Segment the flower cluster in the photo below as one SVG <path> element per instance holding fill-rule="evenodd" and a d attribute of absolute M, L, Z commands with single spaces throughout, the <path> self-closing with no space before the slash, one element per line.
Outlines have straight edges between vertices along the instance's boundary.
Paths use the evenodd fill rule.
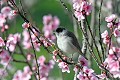
<path fill-rule="evenodd" d="M 9 34 L 9 35 L 7 39 L 6 46 L 7 50 L 12 51 L 10 52 L 14 52 L 16 47 L 16 45 L 19 41 L 20 43 L 21 35 L 18 33 L 14 34 Z"/>
<path fill-rule="evenodd" d="M 6 46 L 5 45 L 4 40 L 0 37 L 0 47 Z"/>
<path fill-rule="evenodd" d="M 1 2 L 0 0 L 0 3 L 2 7 L 1 11 L 0 12 L 0 24 L 1 32 L 3 32 L 9 28 L 9 25 L 7 24 L 9 21 L 14 19 L 15 15 L 16 15 L 15 10 L 12 10 L 11 7 L 10 7 L 6 5 L 4 5 L 8 2 L 6 0 L 2 0 Z"/>
<path fill-rule="evenodd" d="M 62 61 L 61 62 L 60 60 L 58 65 L 60 69 L 61 67 L 63 73 L 64 72 L 70 73 L 69 67 L 68 64 Z"/>
<path fill-rule="evenodd" d="M 53 68 L 55 64 L 53 60 L 51 60 L 48 62 L 47 63 L 45 62 L 46 58 L 44 56 L 40 56 L 38 59 L 38 64 L 39 62 L 40 68 L 39 66 L 40 76 L 41 80 L 48 80 L 49 73 L 52 68 L 53 70 Z"/>
<path fill-rule="evenodd" d="M 37 60 L 39 64 L 39 75 L 40 73 L 39 77 L 40 75 L 40 80 L 48 80 L 49 73 L 52 68 L 53 70 L 54 64 L 55 64 L 53 60 L 48 61 L 50 62 L 45 62 L 45 60 L 46 60 L 44 56 L 40 56 Z M 32 73 L 35 72 L 36 72 L 37 69 L 35 65 L 36 64 L 34 60 L 33 59 L 33 63 L 32 68 L 33 72 L 32 72 L 29 67 L 30 66 L 25 66 L 23 71 L 19 70 L 15 73 L 13 79 L 11 80 L 30 80 L 32 76 L 34 73 Z M 38 78 L 38 75 L 35 76 Z"/>
<path fill-rule="evenodd" d="M 7 76 L 8 75 L 8 71 L 7 73 L 8 69 L 10 72 L 10 68 L 11 66 L 12 65 L 8 64 L 10 60 L 11 56 L 9 54 L 7 50 L 2 49 L 2 51 L 0 51 L 0 65 L 3 67 L 0 67 L 0 76 L 4 77 L 3 78 Z M 7 70 L 3 70 L 6 68 L 7 65 Z"/>
<path fill-rule="evenodd" d="M 22 70 L 18 70 L 14 75 L 12 80 L 30 80 L 31 78 L 32 73 L 29 67 L 27 66 L 25 66 L 23 72 Z"/>
<path fill-rule="evenodd" d="M 25 28 L 23 31 L 23 43 L 24 49 L 31 49 L 32 47 L 31 41 L 32 40 L 34 47 L 38 52 L 40 49 L 40 45 L 42 44 L 38 43 L 38 41 L 36 37 L 37 35 L 38 37 L 38 33 L 34 30 L 34 34 L 30 32 L 30 34 L 29 33 Z M 36 35 L 36 36 L 34 35 L 35 33 Z M 31 38 L 30 40 L 30 35 L 31 37 Z"/>
<path fill-rule="evenodd" d="M 9 52 L 3 49 L 0 53 L 0 64 L 4 65 L 5 67 L 7 65 L 10 59 L 10 55 L 7 53 Z"/>
<path fill-rule="evenodd" d="M 120 21 L 116 22 L 117 16 L 114 14 L 111 15 L 105 18 L 106 23 L 107 21 L 107 26 L 110 30 L 112 34 L 111 36 L 109 35 L 107 30 L 104 31 L 101 35 L 101 36 L 103 39 L 103 43 L 108 44 L 110 40 L 110 38 L 113 34 L 115 38 L 116 36 L 116 38 L 120 37 Z"/>
<path fill-rule="evenodd" d="M 69 67 L 67 63 L 63 62 L 61 59 L 57 59 L 57 54 L 59 53 L 58 50 L 54 50 L 53 53 L 53 57 L 54 61 L 58 62 L 59 69 L 60 68 L 61 68 L 63 73 L 64 72 L 70 73 Z M 67 60 L 67 57 L 65 56 L 62 58 L 65 60 Z"/>
<path fill-rule="evenodd" d="M 24 49 L 31 49 L 32 47 L 31 40 L 32 40 L 34 47 L 38 52 L 40 50 L 40 46 L 43 45 L 46 47 L 51 46 L 52 46 L 52 42 L 47 41 L 44 37 L 41 36 L 40 39 L 39 37 L 39 33 L 37 32 L 33 29 L 32 29 L 34 33 L 33 34 L 30 30 L 30 35 L 29 33 L 25 28 L 23 31 L 23 43 Z M 39 39 L 38 41 L 38 37 Z M 36 38 L 36 36 L 37 36 L 37 37 Z M 30 40 L 30 38 L 31 38 L 31 39 Z"/>
<path fill-rule="evenodd" d="M 116 38 L 120 37 L 120 21 L 117 22 L 117 16 L 114 14 L 111 15 L 105 18 L 106 23 L 107 21 L 107 26 L 110 30 L 110 32 L 109 34 L 107 30 L 105 30 L 101 35 L 101 36 L 103 39 L 103 43 L 107 44 L 107 45 L 109 48 L 108 54 L 106 60 L 105 58 L 104 64 L 103 64 L 106 69 L 110 71 L 110 72 L 113 76 L 115 78 L 120 78 L 120 66 L 119 65 L 120 61 L 120 57 L 119 59 L 120 55 L 120 47 L 119 49 L 116 45 L 115 47 L 115 42 L 113 45 L 113 38 L 118 39 Z"/>
<path fill-rule="evenodd" d="M 89 15 L 91 13 L 92 7 L 91 3 L 90 3 L 85 0 L 73 0 L 73 9 L 75 10 L 74 15 L 75 13 L 75 16 L 78 20 L 79 21 L 83 19 L 85 19 L 85 15 Z"/>
<path fill-rule="evenodd" d="M 51 15 L 47 15 L 43 17 L 43 21 L 44 27 L 43 26 L 44 35 L 45 37 L 51 40 L 55 40 L 55 36 L 53 35 L 53 31 L 57 29 L 60 23 L 59 19 L 55 16 L 53 18 Z"/>
<path fill-rule="evenodd" d="M 89 68 L 88 66 L 88 62 L 84 57 L 80 57 L 78 61 L 82 67 L 82 68 L 77 76 L 78 79 L 81 80 L 98 80 L 98 78 L 96 74 L 95 75 L 94 70 Z M 76 66 L 75 66 L 74 70 L 76 74 L 77 72 L 79 68 L 80 67 Z"/>
<path fill-rule="evenodd" d="M 116 78 L 120 78 L 120 64 L 119 66 L 120 60 L 120 48 L 114 47 L 112 47 L 109 51 L 109 55 L 108 53 L 107 57 L 104 62 L 104 67 L 105 65 L 106 69 L 108 69 L 115 79 Z"/>
<path fill-rule="evenodd" d="M 78 79 L 81 80 L 99 80 L 97 76 L 94 74 L 94 70 L 91 69 L 85 66 L 84 66 L 82 70 L 82 72 L 81 70 L 77 76 Z"/>

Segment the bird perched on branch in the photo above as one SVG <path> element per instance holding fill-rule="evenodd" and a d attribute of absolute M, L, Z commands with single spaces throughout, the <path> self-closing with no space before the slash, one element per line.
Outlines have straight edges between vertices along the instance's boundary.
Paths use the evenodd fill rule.
<path fill-rule="evenodd" d="M 65 55 L 69 57 L 71 53 L 73 58 L 74 58 L 74 55 L 72 54 L 78 53 L 76 54 L 78 58 L 79 54 L 83 56 L 85 58 L 86 58 L 82 52 L 77 39 L 75 35 L 71 32 L 64 28 L 57 28 L 55 32 L 55 36 L 56 34 L 58 48 L 65 53 Z"/>

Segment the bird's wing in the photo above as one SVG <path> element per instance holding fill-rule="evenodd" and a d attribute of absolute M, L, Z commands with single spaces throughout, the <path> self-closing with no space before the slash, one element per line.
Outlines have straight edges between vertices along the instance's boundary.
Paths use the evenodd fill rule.
<path fill-rule="evenodd" d="M 78 41 L 76 37 L 73 33 L 69 31 L 69 32 L 66 33 L 67 36 L 71 37 L 72 41 L 71 39 L 73 45 L 77 47 L 79 50 L 80 48 Z"/>
<path fill-rule="evenodd" d="M 79 45 L 78 41 L 76 37 L 73 33 L 69 31 L 69 32 L 66 33 L 66 37 L 67 36 L 71 37 L 71 41 L 69 41 L 73 43 L 70 43 L 70 45 L 75 47 L 76 49 L 74 50 L 78 50 L 76 51 L 82 53 L 81 50 L 80 46 Z"/>

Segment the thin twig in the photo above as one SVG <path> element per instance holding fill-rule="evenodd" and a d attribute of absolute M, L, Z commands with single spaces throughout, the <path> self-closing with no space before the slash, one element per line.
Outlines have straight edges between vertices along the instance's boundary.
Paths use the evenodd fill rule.
<path fill-rule="evenodd" d="M 86 28 L 88 28 L 86 27 L 85 20 L 81 20 L 81 27 L 82 27 L 82 29 L 84 31 L 84 34 L 83 34 L 83 45 L 82 45 L 82 52 L 85 55 L 87 50 L 87 43 L 86 43 L 85 35 L 86 35 L 86 38 L 88 35 L 87 35 L 87 29 Z M 85 35 L 84 34 L 85 34 Z"/>
<path fill-rule="evenodd" d="M 3 76 L 5 71 L 9 65 L 9 64 L 12 60 L 12 57 L 10 57 L 7 64 L 6 65 L 3 70 L 3 72 L 1 76 L 0 77 L 1 80 L 2 80 Z M 12 55 L 14 54 L 12 53 L 11 53 Z"/>
<path fill-rule="evenodd" d="M 38 80 L 40 80 L 40 73 L 39 68 L 39 64 L 37 60 L 37 56 L 36 53 L 32 39 L 29 28 L 28 29 L 28 30 L 31 42 L 33 50 L 36 63 L 37 67 L 37 70 Z"/>
<path fill-rule="evenodd" d="M 101 23 L 101 10 L 103 2 L 103 0 L 101 0 L 101 3 L 99 11 L 99 26 L 98 24 L 99 28 L 98 26 L 99 30 L 99 38 L 100 36 L 99 44 L 100 42 L 102 52 L 103 60 L 105 59 L 104 49 L 102 44 L 101 31 L 101 27 L 100 29 Z"/>
<path fill-rule="evenodd" d="M 21 53 L 26 60 L 27 62 L 27 64 L 32 72 L 34 72 L 31 66 L 27 59 L 27 58 L 22 49 L 22 48 L 18 42 L 17 44 L 18 46 L 21 52 Z M 35 72 L 34 75 L 34 76 L 36 80 L 37 80 Z"/>
<path fill-rule="evenodd" d="M 24 61 L 13 59 L 14 62 L 23 63 L 25 63 L 26 65 L 27 61 Z"/>
<path fill-rule="evenodd" d="M 88 29 L 90 32 L 90 34 L 93 40 L 93 42 L 97 51 L 100 61 L 102 64 L 102 59 L 99 51 L 94 37 L 92 33 L 92 31 L 89 25 L 86 15 L 85 14 L 85 18 L 88 28 Z"/>
<path fill-rule="evenodd" d="M 93 4 L 92 5 L 93 7 L 91 15 L 91 21 L 90 25 L 92 30 L 94 30 L 92 32 L 95 39 L 96 33 L 96 6 L 97 0 L 93 0 Z M 88 64 L 91 66 L 93 63 L 92 56 L 88 56 L 89 61 L 90 60 Z M 93 38 L 92 40 L 91 36 L 89 36 L 90 41 L 90 45 L 93 46 Z"/>

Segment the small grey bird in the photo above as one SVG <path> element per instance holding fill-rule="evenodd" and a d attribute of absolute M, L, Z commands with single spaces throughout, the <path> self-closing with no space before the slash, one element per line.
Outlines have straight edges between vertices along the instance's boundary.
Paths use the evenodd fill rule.
<path fill-rule="evenodd" d="M 69 57 L 68 55 L 71 54 L 74 56 L 74 55 L 72 54 L 77 53 L 77 58 L 80 53 L 80 56 L 81 54 L 84 58 L 85 57 L 82 53 L 81 49 L 77 40 L 77 39 L 73 33 L 64 28 L 57 28 L 55 32 L 55 34 L 57 38 L 57 44 L 59 49 L 65 53 L 65 55 L 67 55 Z M 74 57 L 73 56 L 73 58 L 74 58 Z M 78 54 L 78 53 L 79 53 L 79 54 Z"/>

